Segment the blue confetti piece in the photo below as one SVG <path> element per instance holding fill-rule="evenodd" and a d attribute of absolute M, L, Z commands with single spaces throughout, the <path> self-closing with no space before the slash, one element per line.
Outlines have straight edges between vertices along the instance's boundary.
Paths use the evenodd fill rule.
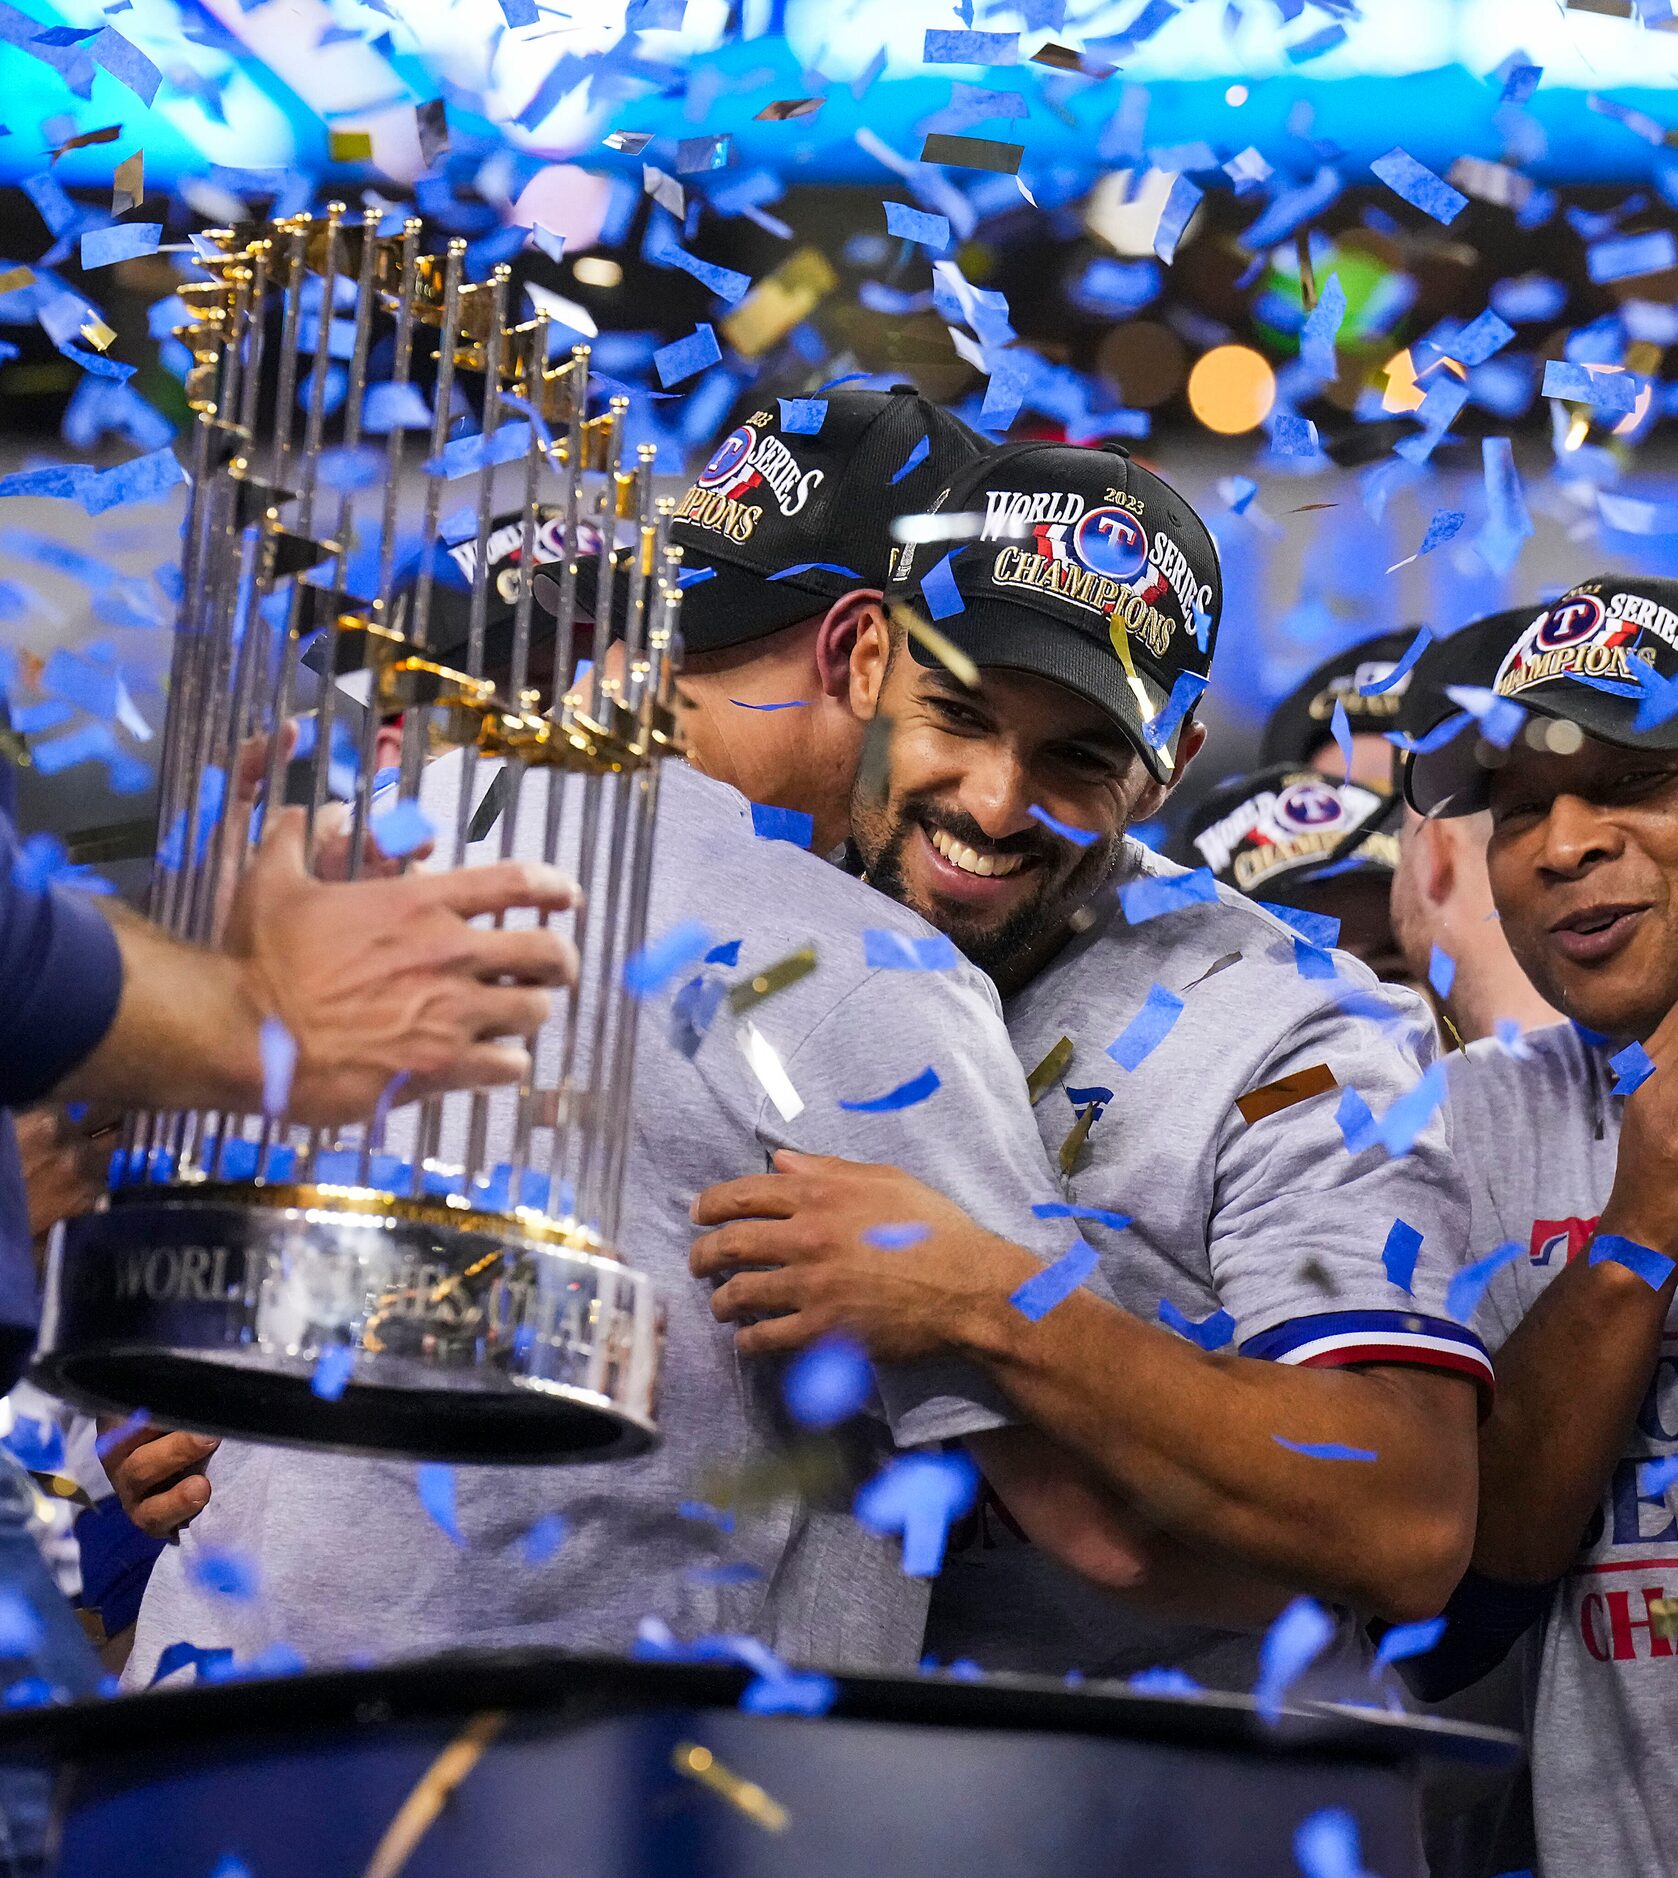
<path fill-rule="evenodd" d="M 1293 412 L 1283 410 L 1276 413 L 1270 421 L 1269 434 L 1271 446 L 1277 455 L 1285 457 L 1307 457 L 1319 454 L 1320 444 L 1315 424 Z"/>
<path fill-rule="evenodd" d="M 1340 753 L 1342 765 L 1342 777 L 1350 779 L 1353 768 L 1353 755 L 1352 734 L 1343 699 L 1336 696 L 1330 722 L 1331 733 Z"/>
<path fill-rule="evenodd" d="M 283 1118 L 288 1108 L 297 1055 L 296 1041 L 282 1022 L 275 1016 L 263 1017 L 259 1034 L 259 1044 L 262 1074 L 264 1114 L 273 1119 Z"/>
<path fill-rule="evenodd" d="M 1445 695 L 1477 721 L 1482 738 L 1496 747 L 1506 749 L 1525 724 L 1527 711 L 1514 700 L 1499 696 L 1486 686 L 1447 685 Z"/>
<path fill-rule="evenodd" d="M 20 1415 L 14 1421 L 10 1431 L 0 1443 L 19 1463 L 31 1472 L 50 1473 L 61 1471 L 65 1465 L 65 1447 L 62 1432 L 53 1420 Z"/>
<path fill-rule="evenodd" d="M 1587 365 L 1552 359 L 1546 362 L 1541 394 L 1546 397 L 1588 404 L 1604 418 L 1622 418 L 1632 413 L 1642 381 L 1633 374 L 1625 372 L 1593 371 Z"/>
<path fill-rule="evenodd" d="M 914 971 L 940 971 L 956 969 L 962 964 L 961 955 L 947 935 L 933 934 L 923 937 L 914 937 L 883 929 L 863 929 L 864 963 L 870 969 Z"/>
<path fill-rule="evenodd" d="M 1656 1066 L 1641 1043 L 1634 1041 L 1609 1059 L 1609 1066 L 1617 1075 L 1611 1093 L 1620 1096 L 1630 1095 L 1654 1074 Z"/>
<path fill-rule="evenodd" d="M 384 854 L 393 858 L 410 855 L 433 838 L 435 831 L 433 824 L 416 799 L 397 802 L 370 822 L 370 832 Z"/>
<path fill-rule="evenodd" d="M 1344 321 L 1348 304 L 1346 294 L 1336 274 L 1331 273 L 1322 285 L 1317 302 L 1306 318 L 1300 336 L 1300 357 L 1310 375 L 1324 383 L 1332 383 L 1339 373 L 1335 353 L 1335 340 Z"/>
<path fill-rule="evenodd" d="M 457 1523 L 456 1502 L 456 1478 L 454 1466 L 443 1463 L 420 1463 L 416 1469 L 416 1487 L 421 1504 L 436 1526 L 457 1546 L 465 1548 L 467 1542 Z"/>
<path fill-rule="evenodd" d="M 1388 692 L 1408 677 L 1432 640 L 1431 630 L 1424 626 L 1407 648 L 1402 657 L 1385 676 L 1375 681 L 1358 685 L 1358 696 L 1378 695 Z"/>
<path fill-rule="evenodd" d="M 393 431 L 427 431 L 432 427 L 433 416 L 424 396 L 416 385 L 381 382 L 368 387 L 364 402 L 362 428 L 366 435 L 386 435 Z"/>
<path fill-rule="evenodd" d="M 927 29 L 924 33 L 922 59 L 923 64 L 1011 65 L 1019 62 L 1019 33 Z"/>
<path fill-rule="evenodd" d="M 1495 310 L 1487 308 L 1465 327 L 1443 349 L 1445 354 L 1466 367 L 1478 366 L 1491 358 L 1515 337 L 1514 329 Z"/>
<path fill-rule="evenodd" d="M 1456 974 L 1456 964 L 1454 958 L 1435 943 L 1431 951 L 1427 974 L 1427 981 L 1441 1001 L 1449 998 Z"/>
<path fill-rule="evenodd" d="M 1454 538 L 1460 531 L 1466 519 L 1466 512 L 1440 509 L 1434 512 L 1429 522 L 1421 544 L 1417 551 L 1417 558 L 1427 555 Z"/>
<path fill-rule="evenodd" d="M 743 1712 L 770 1715 L 777 1714 L 826 1715 L 838 1700 L 838 1685 L 834 1678 L 821 1672 L 787 1669 L 773 1676 L 761 1675 L 752 1681 L 741 1695 L 739 1706 Z"/>
<path fill-rule="evenodd" d="M 1195 1696 L 1203 1693 L 1203 1686 L 1184 1671 L 1173 1667 L 1157 1666 L 1131 1675 L 1126 1682 L 1126 1688 L 1135 1693 L 1173 1697 Z"/>
<path fill-rule="evenodd" d="M 1309 1458 L 1335 1461 L 1374 1462 L 1379 1459 L 1376 1451 L 1335 1443 L 1299 1443 L 1277 1435 L 1272 1435 L 1273 1442 L 1287 1450 Z"/>
<path fill-rule="evenodd" d="M 1662 1495 L 1678 1480 L 1678 1454 L 1638 1464 L 1638 1490 L 1641 1495 L 1652 1497 Z"/>
<path fill-rule="evenodd" d="M 698 920 L 683 920 L 635 952 L 624 964 L 622 981 L 634 997 L 644 998 L 654 995 L 685 969 L 701 960 L 715 944 L 714 934 Z"/>
<path fill-rule="evenodd" d="M 332 1401 L 341 1399 L 351 1377 L 354 1361 L 354 1352 L 351 1346 L 344 1344 L 334 1344 L 322 1350 L 311 1377 L 311 1393 L 322 1399 Z"/>
<path fill-rule="evenodd" d="M 706 953 L 704 963 L 721 965 L 730 969 L 738 966 L 743 940 L 735 939 L 719 943 Z"/>
<path fill-rule="evenodd" d="M 1587 250 L 1587 269 L 1592 282 L 1600 285 L 1650 273 L 1668 270 L 1678 265 L 1678 245 L 1669 229 L 1656 229 L 1637 234 L 1616 236 L 1594 242 Z"/>
<path fill-rule="evenodd" d="M 680 1517 L 713 1525 L 725 1533 L 732 1533 L 735 1525 L 733 1514 L 701 1502 L 689 1500 L 678 1503 L 677 1511 Z"/>
<path fill-rule="evenodd" d="M 1419 1231 L 1401 1218 L 1395 1220 L 1387 1235 L 1382 1254 L 1383 1267 L 1390 1283 L 1407 1292 L 1411 1291 L 1417 1258 L 1425 1236 Z"/>
<path fill-rule="evenodd" d="M 692 334 L 654 350 L 653 363 L 661 385 L 667 389 L 720 362 L 721 352 L 714 331 L 709 324 L 699 323 Z"/>
<path fill-rule="evenodd" d="M 1116 1039 L 1107 1047 L 1106 1054 L 1126 1070 L 1134 1072 L 1165 1039 L 1186 1007 L 1182 998 L 1156 983 L 1152 986 L 1142 1007 Z"/>
<path fill-rule="evenodd" d="M 790 1416 L 802 1427 L 818 1430 L 830 1429 L 858 1414 L 872 1399 L 874 1388 L 873 1371 L 863 1346 L 846 1336 L 828 1336 L 800 1353 L 788 1364 L 782 1379 L 782 1396 Z"/>
<path fill-rule="evenodd" d="M 217 1862 L 211 1871 L 210 1878 L 253 1878 L 250 1868 L 233 1853 L 225 1853 Z"/>
<path fill-rule="evenodd" d="M 448 441 L 440 454 L 427 460 L 422 467 L 427 475 L 451 480 L 516 460 L 528 453 L 531 437 L 531 425 L 523 419 L 499 424 L 491 433 L 476 433 Z"/>
<path fill-rule="evenodd" d="M 1031 1322 L 1038 1322 L 1082 1285 L 1099 1266 L 1099 1254 L 1080 1237 L 1067 1252 L 1018 1287 L 1010 1296 L 1010 1304 Z"/>
<path fill-rule="evenodd" d="M 1404 200 L 1438 222 L 1448 226 L 1467 205 L 1468 198 L 1398 146 L 1369 165 L 1372 173 Z"/>
<path fill-rule="evenodd" d="M 1453 1274 L 1446 1292 L 1445 1307 L 1448 1315 L 1461 1323 L 1471 1322 L 1491 1280 L 1498 1270 L 1511 1263 L 1525 1251 L 1525 1247 L 1517 1241 L 1508 1241 Z"/>
<path fill-rule="evenodd" d="M 1115 1231 L 1125 1230 L 1131 1225 L 1133 1217 L 1106 1209 L 1060 1202 L 1035 1203 L 1031 1209 L 1034 1216 L 1041 1219 L 1065 1218 L 1097 1223 Z"/>
<path fill-rule="evenodd" d="M 1161 1298 L 1158 1311 L 1159 1320 L 1168 1328 L 1209 1353 L 1226 1346 L 1233 1340 L 1236 1327 L 1235 1318 L 1222 1307 L 1200 1322 L 1191 1319 L 1168 1299 Z"/>
<path fill-rule="evenodd" d="M 1309 948 L 1324 954 L 1339 943 L 1341 923 L 1337 917 L 1261 900 L 1259 905 L 1300 937 Z"/>
<path fill-rule="evenodd" d="M 155 253 L 163 233 L 162 224 L 116 224 L 103 229 L 90 230 L 82 235 L 80 245 L 80 264 L 85 271 Z"/>
<path fill-rule="evenodd" d="M 920 1073 L 881 1095 L 870 1099 L 840 1100 L 837 1107 L 848 1112 L 871 1114 L 896 1112 L 916 1105 L 930 1098 L 941 1085 L 935 1069 L 930 1066 Z"/>
<path fill-rule="evenodd" d="M 206 1592 L 233 1602 L 248 1602 L 257 1597 L 260 1587 L 260 1578 L 254 1563 L 234 1552 L 200 1548 L 189 1556 L 188 1573 L 193 1583 Z"/>
<path fill-rule="evenodd" d="M 1060 821 L 1039 805 L 1033 803 L 1028 810 L 1029 815 L 1055 834 L 1081 849 L 1090 847 L 1100 838 L 1097 833 Z"/>
<path fill-rule="evenodd" d="M 1144 875 L 1126 883 L 1120 889 L 1120 901 L 1128 924 L 1138 925 L 1194 905 L 1218 903 L 1217 888 L 1210 868 L 1203 867 L 1175 877 Z"/>
<path fill-rule="evenodd" d="M 94 717 L 108 720 L 116 715 L 121 700 L 121 682 L 117 669 L 58 647 L 50 654 L 40 673 L 39 687 L 47 696 L 73 705 Z M 14 724 L 27 732 L 31 721 L 22 710 L 14 714 Z"/>
<path fill-rule="evenodd" d="M 794 435 L 814 435 L 819 433 L 826 418 L 827 402 L 822 399 L 791 399 L 783 398 L 778 400 L 782 433 Z"/>
<path fill-rule="evenodd" d="M 943 620 L 965 611 L 965 605 L 956 583 L 951 564 L 953 551 L 947 553 L 922 576 L 920 584 L 930 612 L 935 620 Z"/>
<path fill-rule="evenodd" d="M 162 72 L 149 58 L 108 24 L 88 46 L 88 51 L 95 63 L 101 66 L 114 78 L 137 96 L 144 105 L 151 107 L 162 80 Z"/>
<path fill-rule="evenodd" d="M 754 802 L 750 804 L 753 832 L 760 840 L 783 841 L 800 848 L 809 849 L 813 840 L 813 816 L 808 813 Z"/>
<path fill-rule="evenodd" d="M 879 1249 L 891 1251 L 905 1250 L 926 1240 L 930 1235 L 930 1227 L 923 1222 L 887 1222 L 865 1229 L 861 1236 L 864 1242 Z"/>
<path fill-rule="evenodd" d="M 1426 1654 L 1436 1647 L 1445 1630 L 1446 1620 L 1440 1617 L 1394 1626 L 1383 1635 L 1378 1643 L 1374 1666 L 1377 1671 L 1398 1662 Z"/>
<path fill-rule="evenodd" d="M 1167 266 L 1173 262 L 1178 244 L 1203 197 L 1203 191 L 1185 176 L 1180 174 L 1174 176 L 1156 228 L 1152 245 L 1155 256 Z"/>
<path fill-rule="evenodd" d="M 1283 48 L 1289 62 L 1295 66 L 1315 60 L 1344 43 L 1348 36 L 1345 28 L 1335 22 L 1321 27 L 1301 40 L 1291 43 Z"/>
<path fill-rule="evenodd" d="M 902 1534 L 902 1572 L 911 1577 L 933 1577 L 941 1569 L 949 1525 L 974 1505 L 981 1476 L 974 1462 L 962 1451 L 938 1454 L 914 1453 L 897 1456 L 859 1490 L 853 1504 L 853 1515 L 866 1529 L 883 1535 Z"/>
<path fill-rule="evenodd" d="M 1198 702 L 1209 682 L 1206 676 L 1191 671 L 1177 673 L 1165 708 L 1144 726 L 1144 738 L 1151 749 L 1164 750 Z M 1199 636 L 1199 623 L 1197 619 L 1197 644 Z"/>
<path fill-rule="evenodd" d="M 1617 1264 L 1632 1272 L 1657 1291 L 1666 1283 L 1678 1262 L 1620 1235 L 1598 1233 L 1592 1240 L 1589 1251 L 1589 1263 L 1593 1266 L 1604 1263 Z"/>
<path fill-rule="evenodd" d="M 772 581 L 797 579 L 811 572 L 828 572 L 859 581 L 863 577 L 858 571 L 843 564 L 824 562 L 805 562 L 791 565 L 767 576 Z"/>
<path fill-rule="evenodd" d="M 891 235 L 943 252 L 949 245 L 950 225 L 946 217 L 917 209 L 896 201 L 886 200 L 884 206 L 888 230 Z"/>
<path fill-rule="evenodd" d="M 1344 1808 L 1325 1808 L 1309 1816 L 1297 1830 L 1294 1839 L 1294 1854 L 1303 1878 L 1368 1878 L 1363 1870 L 1358 1830 L 1354 1816 Z"/>
<path fill-rule="evenodd" d="M 1272 1623 L 1261 1646 L 1259 1674 L 1254 1693 L 1258 1713 L 1267 1723 L 1277 1722 L 1289 1690 L 1332 1640 L 1335 1629 L 1334 1621 L 1317 1601 L 1303 1596 L 1294 1599 Z"/>
<path fill-rule="evenodd" d="M 923 436 L 913 447 L 902 465 L 889 480 L 890 486 L 895 486 L 904 480 L 917 468 L 927 460 L 930 454 L 930 440 Z"/>
<path fill-rule="evenodd" d="M 541 1515 L 522 1536 L 519 1543 L 520 1559 L 526 1566 L 535 1566 L 544 1563 L 556 1553 L 565 1543 L 569 1533 L 568 1521 L 557 1512 Z"/>

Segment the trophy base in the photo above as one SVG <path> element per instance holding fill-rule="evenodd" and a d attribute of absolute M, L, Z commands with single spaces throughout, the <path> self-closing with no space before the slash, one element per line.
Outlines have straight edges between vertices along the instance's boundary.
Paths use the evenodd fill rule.
<path fill-rule="evenodd" d="M 62 1226 L 55 1235 L 34 1378 L 42 1388 L 97 1413 L 143 1410 L 171 1426 L 270 1442 L 463 1463 L 535 1464 L 627 1458 L 657 1442 L 654 1405 L 663 1327 L 649 1281 L 611 1256 L 585 1231 L 532 1214 L 482 1215 L 362 1189 L 210 1183 L 118 1193 L 105 1209 Z"/>

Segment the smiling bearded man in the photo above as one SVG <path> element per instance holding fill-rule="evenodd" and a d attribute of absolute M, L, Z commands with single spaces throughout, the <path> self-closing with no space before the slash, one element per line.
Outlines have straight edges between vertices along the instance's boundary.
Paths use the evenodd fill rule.
<path fill-rule="evenodd" d="M 895 1168 L 803 1159 L 701 1196 L 694 1271 L 726 1278 L 712 1305 L 750 1352 L 793 1349 L 842 1327 L 882 1356 L 958 1351 L 988 1372 L 1026 1418 L 1097 1471 L 1139 1521 L 1244 1582 L 1401 1620 L 1431 1616 L 1460 1574 L 1472 1537 L 1476 1387 L 1490 1376 L 1479 1341 L 1444 1313 L 1444 1289 L 1466 1243 L 1466 1204 L 1438 1108 L 1439 1074 L 1419 1075 L 1434 1034 L 1423 1006 L 1234 892 L 1146 853 L 1125 831 L 1154 812 L 1204 737 L 1191 709 L 1205 683 L 1222 590 L 1213 542 L 1186 502 L 1123 451 L 1027 444 L 993 453 L 956 477 L 933 505 L 950 522 L 944 541 L 899 550 L 883 621 L 863 625 L 851 661 L 852 705 L 880 728 L 853 795 L 853 834 L 866 875 L 952 937 L 997 980 L 1014 1049 L 1030 1074 L 1039 1132 L 1089 1244 L 1050 1295 L 1029 1287 L 1034 1261 Z M 1185 1586 L 1172 1622 L 1145 1620 L 1020 1544 L 1000 1512 L 981 1543 L 952 1559 L 935 1587 L 929 1648 L 996 1668 L 1123 1673 L 1169 1662 L 1223 1687 L 1252 1687 L 1259 1636 Z M 1359 1655 L 1356 1624 L 1320 1622 L 1325 1662 Z M 925 1228 L 917 1242 L 882 1252 L 864 1236 L 883 1220 Z M 1100 1274 L 1124 1309 L 1077 1285 L 1078 1270 Z"/>

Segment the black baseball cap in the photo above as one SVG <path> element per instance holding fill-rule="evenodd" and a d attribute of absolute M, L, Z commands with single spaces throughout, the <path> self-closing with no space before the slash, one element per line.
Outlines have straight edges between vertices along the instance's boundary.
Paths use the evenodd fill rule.
<path fill-rule="evenodd" d="M 1203 522 L 1185 500 L 1117 443 L 1094 448 L 1031 441 L 989 451 L 950 480 L 932 505 L 943 516 L 962 519 L 943 540 L 898 547 L 886 596 L 888 608 L 923 618 L 980 666 L 1020 671 L 1052 680 L 1106 710 L 1123 729 L 1156 779 L 1171 781 L 1181 732 L 1208 675 L 1222 602 L 1221 574 L 1215 545 Z M 935 664 L 936 656 L 912 633 L 909 642 L 917 661 Z M 1166 709 L 1183 675 L 1200 682 L 1183 687 L 1172 723 Z M 1164 716 L 1169 732 L 1151 743 L 1147 730 Z"/>
<path fill-rule="evenodd" d="M 1655 689 L 1678 678 L 1678 580 L 1636 575 L 1602 575 L 1580 583 L 1546 606 L 1502 612 L 1463 629 L 1418 662 L 1419 710 L 1414 735 L 1442 731 L 1447 720 L 1461 714 L 1463 726 L 1437 748 L 1415 751 L 1406 757 L 1403 773 L 1406 798 L 1420 814 L 1461 816 L 1487 806 L 1489 775 L 1504 759 L 1508 736 L 1489 736 L 1490 720 L 1482 722 L 1448 695 L 1446 685 L 1476 687 L 1545 719 L 1570 723 L 1594 739 L 1628 748 L 1678 750 L 1678 712 L 1662 709 Z"/>
<path fill-rule="evenodd" d="M 1374 789 L 1329 778 L 1302 764 L 1271 765 L 1225 781 L 1198 804 L 1171 845 L 1172 857 L 1189 867 L 1209 866 L 1216 879 L 1247 895 L 1290 903 L 1290 891 L 1322 879 L 1352 875 L 1389 884 L 1398 862 L 1398 838 L 1385 824 L 1389 799 Z"/>
<path fill-rule="evenodd" d="M 984 448 L 982 438 L 906 384 L 886 390 L 841 387 L 809 399 L 783 400 L 756 392 L 744 399 L 676 509 L 669 540 L 683 548 L 681 634 L 687 652 L 718 651 L 749 642 L 826 611 L 835 600 L 859 588 L 884 588 L 889 568 L 895 519 L 929 509 L 937 492 Z M 596 617 L 599 562 L 591 557 L 578 565 L 578 613 Z M 621 573 L 613 582 L 613 628 L 621 630 L 627 593 Z M 786 416 L 816 428 L 788 430 Z"/>
<path fill-rule="evenodd" d="M 1414 627 L 1360 641 L 1342 649 L 1311 671 L 1273 710 L 1260 743 L 1263 763 L 1308 763 L 1321 745 L 1332 740 L 1330 724 L 1336 702 L 1343 704 L 1352 734 L 1381 734 L 1395 727 L 1413 675 L 1406 675 L 1384 690 L 1365 693 L 1364 689 L 1387 679 L 1421 629 Z"/>

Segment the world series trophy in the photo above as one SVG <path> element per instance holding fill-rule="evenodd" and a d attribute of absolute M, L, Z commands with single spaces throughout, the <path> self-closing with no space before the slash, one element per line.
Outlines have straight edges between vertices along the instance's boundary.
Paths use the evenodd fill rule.
<path fill-rule="evenodd" d="M 261 828 L 231 800 L 241 757 L 266 766 L 260 803 L 275 805 L 303 767 L 308 854 L 318 864 L 335 752 L 354 742 L 346 875 L 364 864 L 379 724 L 401 714 L 400 802 L 414 803 L 427 757 L 452 749 L 462 777 L 456 826 L 437 832 L 437 862 L 463 864 L 475 781 L 499 769 L 501 855 L 523 824 L 587 889 L 564 921 L 582 964 L 523 1089 L 427 1099 L 404 1152 L 391 1152 L 384 1114 L 345 1130 L 306 1129 L 279 1115 L 155 1111 L 128 1117 L 106 1203 L 60 1230 L 52 1250 L 36 1378 L 49 1391 L 94 1410 L 141 1408 L 174 1425 L 248 1437 L 437 1459 L 542 1462 L 632 1454 L 652 1443 L 662 1324 L 649 1281 L 616 1254 L 636 1016 L 621 968 L 644 938 L 660 760 L 675 747 L 670 704 L 679 593 L 649 446 L 626 461 L 624 399 L 588 418 L 586 347 L 550 365 L 548 316 L 510 323 L 511 269 L 468 283 L 463 240 L 426 254 L 418 219 L 391 235 L 333 203 L 326 210 L 196 237 L 205 282 L 187 286 L 192 488 L 162 756 L 150 916 L 176 936 L 213 945 Z M 495 681 L 484 675 L 498 487 L 519 491 L 510 658 Z M 453 567 L 471 569 L 464 658 L 435 657 L 438 586 L 450 570 L 436 544 L 446 488 Z M 558 539 L 551 696 L 529 687 L 535 562 Z M 576 560 L 588 542 L 600 561 L 591 675 L 574 689 Z M 312 756 L 289 765 L 285 729 L 320 671 Z M 606 676 L 614 581 L 626 584 L 622 665 Z M 418 508 L 418 575 L 398 569 L 397 537 Z M 351 587 L 352 548 L 375 541 L 377 572 Z M 359 724 L 338 687 L 367 686 Z M 511 1143 L 510 1159 L 486 1166 L 490 1139 Z M 437 1158 L 442 1143 L 465 1144 L 454 1165 Z M 492 1130 L 491 1101 L 512 1105 Z M 509 599 L 506 555 L 495 592 Z"/>

